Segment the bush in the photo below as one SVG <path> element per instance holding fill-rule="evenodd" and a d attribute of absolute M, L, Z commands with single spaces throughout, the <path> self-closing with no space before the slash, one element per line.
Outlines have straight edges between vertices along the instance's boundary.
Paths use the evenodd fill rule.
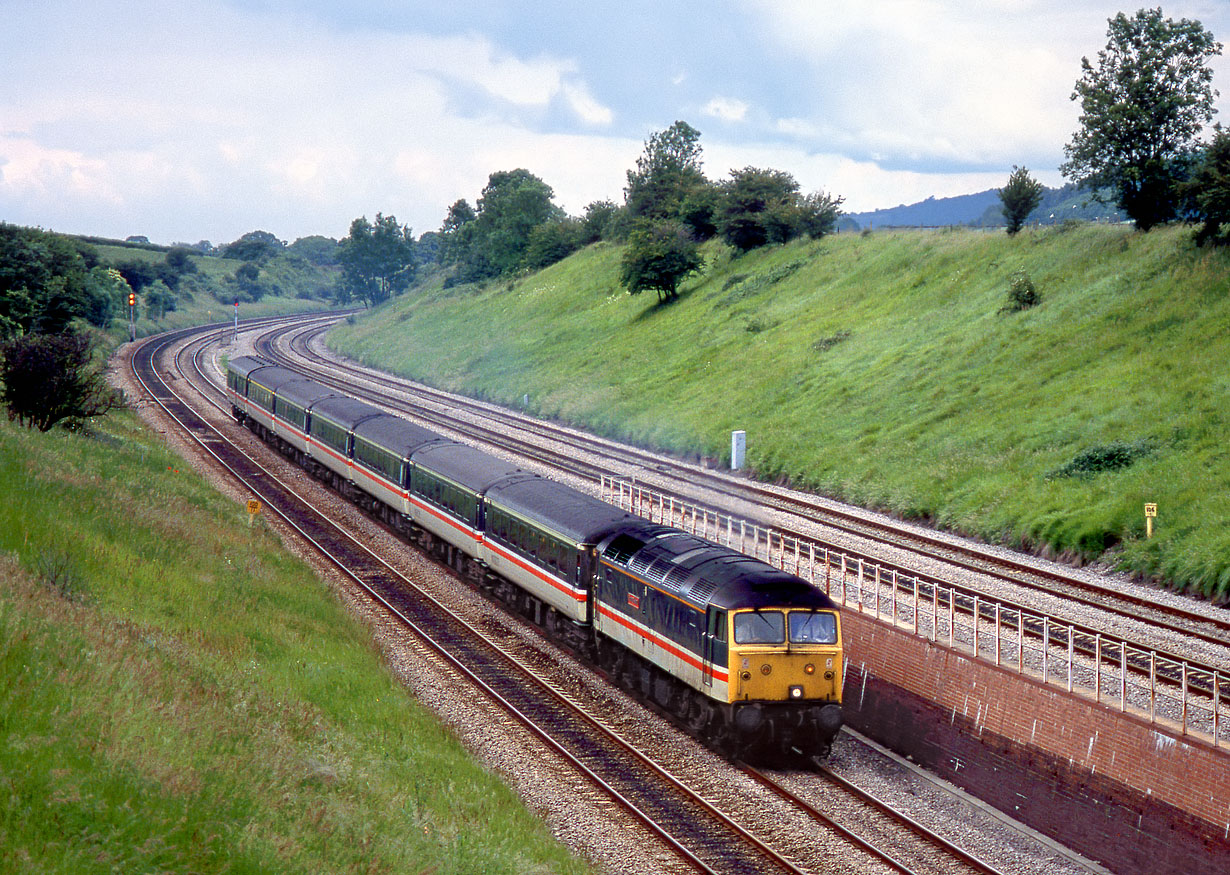
<path fill-rule="evenodd" d="M 1014 312 L 1026 310 L 1041 303 L 1041 298 L 1027 272 L 1022 270 L 1015 272 L 1012 276 L 1008 292 L 1009 301 L 1003 311 Z"/>
<path fill-rule="evenodd" d="M 1086 479 L 1103 472 L 1125 468 L 1133 464 L 1136 460 L 1152 453 L 1154 449 L 1153 443 L 1145 438 L 1132 442 L 1115 441 L 1109 444 L 1090 447 L 1080 452 L 1070 461 L 1048 475 L 1048 479 L 1063 477 L 1076 477 Z"/>
<path fill-rule="evenodd" d="M 107 385 L 100 368 L 92 365 L 93 344 L 88 336 L 68 332 L 61 334 L 25 334 L 0 344 L 0 398 L 7 407 L 10 420 L 16 419 L 23 425 L 46 432 L 62 419 L 78 420 L 101 415 L 123 404 L 122 396 Z"/>

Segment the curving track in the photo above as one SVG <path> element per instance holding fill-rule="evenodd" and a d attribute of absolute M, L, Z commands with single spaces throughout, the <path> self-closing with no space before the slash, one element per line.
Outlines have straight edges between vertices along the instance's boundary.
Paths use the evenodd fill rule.
<path fill-rule="evenodd" d="M 695 486 L 731 500 L 773 510 L 918 556 L 920 561 L 885 563 L 882 553 L 860 555 L 888 571 L 897 570 L 925 584 L 949 584 L 920 569 L 921 560 L 959 571 L 973 571 L 983 578 L 1095 608 L 1113 618 L 1147 622 L 1150 627 L 1220 648 L 1230 648 L 1230 612 L 1213 615 L 1206 609 L 1186 607 L 1179 599 L 1149 598 L 1032 561 L 925 532 L 866 513 L 831 506 L 828 502 L 712 471 L 523 416 L 509 410 L 426 387 L 322 355 L 313 343 L 330 325 L 323 323 L 280 331 L 274 330 L 256 340 L 257 353 L 377 403 L 514 453 L 534 458 L 556 469 L 594 481 L 602 474 L 634 478 L 647 473 L 668 478 L 678 496 L 695 502 Z M 1163 645 L 1142 640 L 1139 645 L 1165 659 L 1192 659 L 1169 651 Z M 805 534 L 777 524 L 776 528 L 792 537 L 809 538 Z M 843 545 L 846 554 L 858 559 L 860 552 Z M 1011 608 L 1013 601 L 998 594 L 995 598 Z M 969 590 L 968 598 L 986 593 Z"/>
<path fill-rule="evenodd" d="M 207 345 L 230 330 L 196 329 L 166 335 L 143 342 L 132 355 L 133 372 L 145 391 L 187 437 L 291 527 L 459 675 L 617 804 L 627 815 L 643 824 L 688 867 L 701 872 L 820 871 L 794 861 L 798 836 L 784 837 L 746 828 L 723 810 L 726 805 L 690 788 L 687 782 L 656 763 L 651 753 L 637 749 L 506 652 L 506 641 L 493 641 L 393 569 L 356 536 L 315 508 L 313 503 L 242 446 L 252 439 L 240 428 L 216 428 L 196 410 L 204 403 L 228 413 L 229 405 L 202 357 Z M 886 806 L 877 805 L 881 815 L 894 820 L 902 831 L 888 851 L 825 815 L 764 776 L 756 777 L 816 828 L 844 837 L 852 854 L 863 856 L 892 871 L 995 872 L 991 867 Z M 856 795 L 861 805 L 874 804 Z M 834 861 L 820 862 L 821 871 Z"/>

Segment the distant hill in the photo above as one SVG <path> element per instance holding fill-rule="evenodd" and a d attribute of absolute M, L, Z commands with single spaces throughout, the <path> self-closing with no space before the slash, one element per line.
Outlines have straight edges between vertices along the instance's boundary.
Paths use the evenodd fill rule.
<path fill-rule="evenodd" d="M 946 198 L 930 197 L 919 203 L 844 215 L 842 220 L 850 220 L 859 228 L 972 226 L 981 227 L 998 227 L 1004 224 L 998 189 L 990 189 L 982 192 Z M 1121 221 L 1125 218 L 1120 211 L 1091 201 L 1089 194 L 1070 184 L 1059 188 L 1045 188 L 1041 204 L 1029 217 L 1028 224 L 1053 224 L 1069 219 L 1092 221 Z"/>

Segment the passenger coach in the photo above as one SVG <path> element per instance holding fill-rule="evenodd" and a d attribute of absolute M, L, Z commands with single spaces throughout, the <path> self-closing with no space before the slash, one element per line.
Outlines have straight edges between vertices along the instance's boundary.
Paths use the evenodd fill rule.
<path fill-rule="evenodd" d="M 229 362 L 226 382 L 235 416 L 295 461 L 442 559 L 646 699 L 670 713 L 707 740 L 741 753 L 794 751 L 824 756 L 840 726 L 843 671 L 840 623 L 835 605 L 812 585 L 766 563 L 673 528 L 651 523 L 567 486 L 539 476 L 260 359 L 244 355 Z"/>

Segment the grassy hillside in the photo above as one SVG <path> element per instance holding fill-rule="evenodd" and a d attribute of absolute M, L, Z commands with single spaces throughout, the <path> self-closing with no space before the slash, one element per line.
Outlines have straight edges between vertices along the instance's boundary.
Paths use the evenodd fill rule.
<path fill-rule="evenodd" d="M 233 319 L 236 293 L 233 275 L 242 262 L 210 255 L 194 255 L 188 257 L 196 271 L 182 275 L 174 292 L 176 300 L 175 309 L 162 314 L 151 314 L 147 292 L 139 293 L 138 300 L 137 336 L 144 336 L 172 329 Z M 335 274 L 329 269 L 315 267 L 302 260 L 283 254 L 262 264 L 258 282 L 264 295 L 257 301 L 247 300 L 247 295 L 241 295 L 240 319 L 326 309 L 332 304 L 325 299 Z M 139 262 L 157 265 L 165 261 L 165 247 L 154 247 L 93 243 L 102 265 L 112 265 Z M 110 329 L 115 336 L 128 337 L 128 309 L 125 304 L 118 311 Z"/>
<path fill-rule="evenodd" d="M 713 245 L 705 274 L 685 284 L 681 301 L 658 307 L 653 296 L 629 297 L 616 284 L 620 248 L 600 243 L 539 274 L 482 288 L 429 286 L 334 330 L 330 343 L 351 356 L 447 388 L 517 405 L 528 393 L 530 410 L 633 442 L 726 459 L 731 429 L 747 429 L 749 466 L 762 478 L 780 478 L 823 493 L 995 541 L 1091 560 L 1099 557 L 1222 600 L 1230 597 L 1230 459 L 1226 430 L 1230 398 L 1230 257 L 1191 247 L 1189 230 L 1163 229 L 1144 236 L 1120 226 L 1071 225 L 1007 235 L 973 231 L 912 231 L 838 236 L 730 257 L 730 251 Z M 1011 275 L 1026 270 L 1043 298 L 1040 307 L 1004 313 Z M 1144 502 L 1160 505 L 1155 538 L 1145 541 Z"/>
<path fill-rule="evenodd" d="M 475 764 L 452 736 L 389 675 L 365 630 L 303 562 L 291 558 L 263 524 L 247 525 L 246 511 L 195 476 L 128 412 L 107 416 L 93 437 L 56 430 L 41 436 L 0 420 L 0 871 L 54 873 L 167 872 L 589 872 L 560 846 L 507 787 Z"/>

